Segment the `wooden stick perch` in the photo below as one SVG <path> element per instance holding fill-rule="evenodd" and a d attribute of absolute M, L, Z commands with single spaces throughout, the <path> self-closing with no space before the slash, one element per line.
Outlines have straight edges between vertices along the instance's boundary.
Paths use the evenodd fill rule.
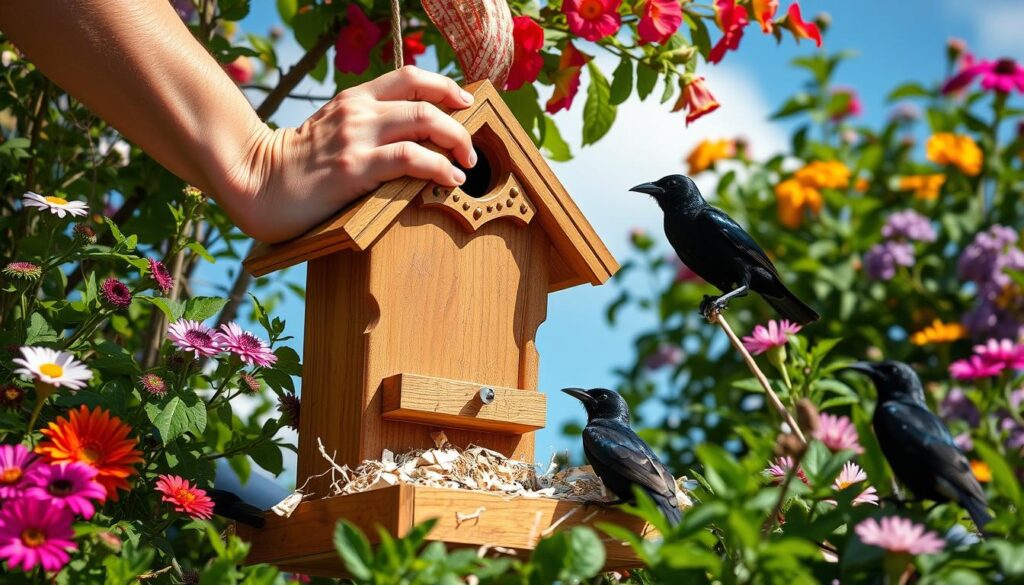
<path fill-rule="evenodd" d="M 720 312 L 713 309 L 708 317 L 709 322 L 718 324 L 726 334 L 735 350 L 740 353 L 744 361 L 764 390 L 771 404 L 783 418 L 796 436 L 806 445 L 807 441 L 793 416 L 786 408 L 776 393 L 772 388 L 768 379 L 758 366 L 752 355 L 747 350 Z"/>

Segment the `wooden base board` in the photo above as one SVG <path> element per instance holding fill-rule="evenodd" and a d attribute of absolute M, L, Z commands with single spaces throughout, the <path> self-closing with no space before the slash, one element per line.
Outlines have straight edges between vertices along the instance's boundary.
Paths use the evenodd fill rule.
<path fill-rule="evenodd" d="M 438 520 L 428 539 L 444 541 L 450 548 L 492 546 L 514 549 L 519 556 L 528 556 L 542 536 L 554 531 L 601 522 L 619 524 L 641 534 L 653 532 L 642 520 L 615 509 L 608 509 L 548 498 L 509 497 L 466 490 L 425 487 L 404 484 L 356 494 L 303 502 L 288 519 L 269 513 L 265 527 L 260 530 L 237 524 L 237 534 L 252 544 L 247 563 L 271 563 L 284 570 L 320 576 L 345 576 L 344 567 L 333 546 L 333 534 L 337 521 L 345 519 L 357 525 L 375 545 L 378 525 L 396 536 L 403 536 L 415 525 L 433 517 Z M 607 553 L 606 570 L 639 567 L 639 561 L 628 546 L 598 531 L 604 542 Z M 477 518 L 463 519 L 479 511 Z M 548 529 L 561 519 L 556 528 Z"/>

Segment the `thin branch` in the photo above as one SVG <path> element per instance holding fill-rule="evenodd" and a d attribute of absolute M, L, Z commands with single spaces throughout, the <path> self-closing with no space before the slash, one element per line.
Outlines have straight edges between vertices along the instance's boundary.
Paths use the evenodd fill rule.
<path fill-rule="evenodd" d="M 285 96 L 288 99 L 295 99 L 304 100 L 312 102 L 317 101 L 328 101 L 333 99 L 334 95 L 316 95 L 306 94 L 290 93 Z M 241 86 L 242 90 L 254 90 L 268 93 L 274 90 L 276 88 L 266 85 L 250 84 Z"/>
<path fill-rule="evenodd" d="M 796 436 L 806 445 L 807 441 L 791 413 L 787 410 L 778 396 L 772 388 L 768 379 L 760 369 L 751 355 L 743 345 L 721 313 L 714 310 L 709 317 L 709 321 L 718 324 L 725 333 L 734 349 L 742 355 L 744 361 L 764 390 L 774 408 L 780 414 Z"/>

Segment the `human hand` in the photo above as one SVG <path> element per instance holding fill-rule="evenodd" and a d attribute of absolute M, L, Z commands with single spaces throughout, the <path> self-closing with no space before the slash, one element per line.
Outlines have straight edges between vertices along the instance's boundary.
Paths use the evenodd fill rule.
<path fill-rule="evenodd" d="M 254 130 L 239 160 L 216 188 L 218 199 L 243 231 L 261 242 L 278 242 L 300 235 L 357 198 L 389 180 L 404 176 L 426 179 L 450 188 L 464 183 L 465 175 L 445 155 L 430 149 L 419 142 L 431 142 L 467 169 L 478 161 L 468 131 L 437 106 L 460 110 L 471 105 L 473 97 L 447 77 L 408 66 L 340 93 L 297 128 L 272 130 L 263 123 Z"/>

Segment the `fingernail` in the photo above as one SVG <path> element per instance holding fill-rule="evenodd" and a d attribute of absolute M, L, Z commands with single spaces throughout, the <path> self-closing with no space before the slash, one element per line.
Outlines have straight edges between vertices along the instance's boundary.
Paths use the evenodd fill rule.
<path fill-rule="evenodd" d="M 460 90 L 460 98 L 465 104 L 470 105 L 474 102 L 474 98 L 472 94 L 464 90 Z"/>
<path fill-rule="evenodd" d="M 478 156 L 475 148 L 470 151 L 469 158 L 469 167 L 473 167 L 477 164 L 478 160 Z"/>
<path fill-rule="evenodd" d="M 464 172 L 460 169 L 454 167 L 452 175 L 453 180 L 457 185 L 461 185 L 466 181 L 466 176 Z"/>

